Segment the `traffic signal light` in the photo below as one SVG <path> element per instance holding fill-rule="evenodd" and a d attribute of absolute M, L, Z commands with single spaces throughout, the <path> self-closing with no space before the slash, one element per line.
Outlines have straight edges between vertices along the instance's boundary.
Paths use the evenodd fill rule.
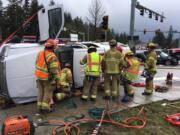
<path fill-rule="evenodd" d="M 102 20 L 103 20 L 101 24 L 102 24 L 102 28 L 105 30 L 108 30 L 108 16 L 103 16 Z"/>
<path fill-rule="evenodd" d="M 163 22 L 163 17 L 161 15 L 160 22 Z"/>
<path fill-rule="evenodd" d="M 144 13 L 144 9 L 142 9 L 144 8 L 140 9 L 140 15 L 142 15 L 143 17 Z"/>
<path fill-rule="evenodd" d="M 143 32 L 145 35 L 147 31 L 145 28 Z"/>
<path fill-rule="evenodd" d="M 155 15 L 155 20 L 158 20 L 158 14 Z"/>
<path fill-rule="evenodd" d="M 152 13 L 153 12 L 149 11 L 149 18 L 152 18 Z"/>

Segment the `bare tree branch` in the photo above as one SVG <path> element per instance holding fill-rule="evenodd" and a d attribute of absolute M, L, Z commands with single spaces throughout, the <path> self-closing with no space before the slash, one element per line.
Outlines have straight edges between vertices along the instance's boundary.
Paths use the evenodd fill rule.
<path fill-rule="evenodd" d="M 96 38 L 96 30 L 98 26 L 99 25 L 101 20 L 103 19 L 101 18 L 105 15 L 105 11 L 103 5 L 100 0 L 92 0 L 92 2 L 90 6 L 89 7 L 88 12 L 89 10 L 89 15 L 88 20 L 90 23 L 94 25 L 94 34 Z"/>

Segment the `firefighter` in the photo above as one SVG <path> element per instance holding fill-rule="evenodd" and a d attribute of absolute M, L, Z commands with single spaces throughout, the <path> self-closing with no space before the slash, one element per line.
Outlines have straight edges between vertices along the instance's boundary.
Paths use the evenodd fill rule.
<path fill-rule="evenodd" d="M 81 66 L 82 65 L 86 64 L 85 73 L 85 75 L 83 83 L 83 93 L 81 98 L 83 101 L 87 101 L 89 97 L 89 93 L 90 93 L 90 97 L 91 101 L 95 101 L 97 96 L 97 89 L 98 85 L 101 72 L 101 59 L 102 59 L 100 55 L 97 52 L 96 54 L 97 49 L 95 47 L 91 46 L 88 49 L 88 54 L 84 56 L 84 57 L 80 62 Z"/>
<path fill-rule="evenodd" d="M 69 63 L 65 63 L 65 69 L 64 67 L 61 71 L 60 87 L 60 92 L 59 90 L 56 94 L 56 100 L 59 101 L 60 101 L 66 98 L 71 96 L 72 79 L 71 64 Z"/>
<path fill-rule="evenodd" d="M 124 88 L 124 92 L 125 94 L 122 100 L 122 102 L 127 102 L 129 101 L 129 97 L 134 97 L 134 91 L 131 86 L 132 85 L 130 85 L 132 81 L 136 80 L 138 76 L 140 68 L 140 62 L 136 59 L 134 57 L 134 53 L 132 51 L 128 51 L 125 55 L 124 59 L 123 70 L 122 79 Z"/>
<path fill-rule="evenodd" d="M 35 75 L 37 79 L 37 86 L 39 90 L 38 92 L 37 103 L 38 110 L 41 112 L 51 112 L 54 110 L 50 107 L 50 103 L 52 98 L 53 92 L 56 88 L 57 86 L 60 82 L 60 70 L 61 70 L 59 61 L 54 52 L 55 47 L 56 49 L 56 44 L 54 40 L 53 39 L 49 39 L 45 44 L 45 49 L 39 52 L 36 59 L 35 74 Z"/>
<path fill-rule="evenodd" d="M 157 56 L 155 51 L 156 45 L 154 43 L 150 43 L 147 45 L 147 49 L 148 51 L 147 56 L 144 66 L 144 70 L 146 74 L 146 82 L 145 80 L 146 86 L 144 92 L 141 94 L 146 95 L 151 95 L 153 92 L 154 85 L 153 84 L 153 80 L 155 75 L 157 71 L 156 71 L 157 69 L 156 68 Z"/>
<path fill-rule="evenodd" d="M 111 95 L 112 97 L 112 99 L 116 99 L 118 97 L 119 93 L 119 86 L 118 84 L 120 75 L 122 68 L 122 59 L 123 57 L 121 53 L 117 50 L 116 49 L 117 41 L 113 39 L 109 42 L 110 48 L 110 50 L 109 50 L 105 53 L 101 64 L 102 66 L 102 70 L 104 74 L 104 84 L 105 94 L 104 99 L 109 100 L 110 98 Z M 111 83 L 109 82 L 112 82 L 112 90 L 110 87 Z"/>

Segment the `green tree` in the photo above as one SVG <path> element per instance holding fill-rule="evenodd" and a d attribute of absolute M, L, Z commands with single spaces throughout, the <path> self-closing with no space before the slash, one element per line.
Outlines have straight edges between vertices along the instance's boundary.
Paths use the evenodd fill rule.
<path fill-rule="evenodd" d="M 3 5 L 2 1 L 0 0 L 0 44 L 2 40 L 2 29 L 4 20 L 3 22 L 3 18 L 4 19 L 2 8 L 3 8 L 2 4 Z"/>
<path fill-rule="evenodd" d="M 25 0 L 23 7 L 23 18 L 24 16 L 23 21 L 27 20 L 27 19 L 30 15 L 30 4 L 29 0 Z M 26 35 L 29 35 L 31 31 L 30 30 L 30 24 L 28 25 L 24 28 L 24 33 L 22 34 Z"/>
<path fill-rule="evenodd" d="M 6 38 L 7 37 L 16 30 L 19 28 L 23 21 L 23 11 L 20 5 L 18 4 L 20 3 L 16 3 L 15 4 L 16 0 L 7 0 L 9 1 L 9 5 L 7 9 L 6 10 L 5 12 L 4 10 L 4 23 L 5 21 L 3 28 L 2 27 L 3 34 L 3 38 Z M 22 31 L 18 33 L 20 34 L 21 35 L 22 35 Z"/>
<path fill-rule="evenodd" d="M 38 21 L 38 17 L 37 16 L 31 21 L 30 26 L 30 33 L 31 35 L 35 35 L 35 36 L 39 37 L 39 30 Z M 31 16 L 36 13 L 42 8 L 44 7 L 41 5 L 39 6 L 38 0 L 32 0 L 31 4 L 30 5 L 30 14 Z"/>
<path fill-rule="evenodd" d="M 128 37 L 126 33 L 121 33 L 119 36 L 119 37 L 118 41 L 122 43 L 127 44 L 128 42 Z"/>
<path fill-rule="evenodd" d="M 174 27 L 170 26 L 167 38 L 166 44 L 167 48 L 171 48 L 172 47 L 173 37 L 173 28 Z"/>
<path fill-rule="evenodd" d="M 166 39 L 163 33 L 164 32 L 159 32 L 154 36 L 153 41 L 153 42 L 158 44 L 161 48 L 166 48 Z"/>
<path fill-rule="evenodd" d="M 100 0 L 93 0 L 90 6 L 89 7 L 89 15 L 88 22 L 89 20 L 90 24 L 93 24 L 93 31 L 95 32 L 91 33 L 95 36 L 92 38 L 96 39 L 98 36 L 98 34 L 96 34 L 100 32 L 97 31 L 97 27 L 99 26 L 101 20 L 105 13 L 104 7 L 103 6 Z"/>

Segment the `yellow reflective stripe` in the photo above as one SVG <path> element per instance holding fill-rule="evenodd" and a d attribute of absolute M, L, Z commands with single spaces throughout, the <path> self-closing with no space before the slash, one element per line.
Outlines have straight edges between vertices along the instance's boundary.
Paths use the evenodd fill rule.
<path fill-rule="evenodd" d="M 63 100 L 65 98 L 66 94 L 64 93 L 57 93 L 56 95 L 56 99 L 59 100 Z"/>
<path fill-rule="evenodd" d="M 118 91 L 117 93 L 117 91 L 112 91 L 112 95 L 115 96 L 117 96 Z"/>
<path fill-rule="evenodd" d="M 42 102 L 42 109 L 46 109 L 50 110 L 50 105 L 48 103 Z"/>
<path fill-rule="evenodd" d="M 90 95 L 92 96 L 90 97 L 95 99 L 97 96 L 95 95 Z"/>
<path fill-rule="evenodd" d="M 147 93 L 151 94 L 153 91 L 154 90 L 151 90 L 145 89 L 144 92 Z"/>
<path fill-rule="evenodd" d="M 54 62 L 50 64 L 50 68 L 59 68 L 59 64 L 56 62 Z"/>
<path fill-rule="evenodd" d="M 105 90 L 105 94 L 108 96 L 110 96 L 111 91 L 109 90 Z"/>
<path fill-rule="evenodd" d="M 44 68 L 42 68 L 36 65 L 36 69 L 40 71 L 48 73 L 48 70 Z"/>
<path fill-rule="evenodd" d="M 42 106 L 42 102 L 37 102 L 37 106 Z"/>
<path fill-rule="evenodd" d="M 87 99 L 89 97 L 85 95 L 82 95 L 83 100 L 84 99 Z"/>

